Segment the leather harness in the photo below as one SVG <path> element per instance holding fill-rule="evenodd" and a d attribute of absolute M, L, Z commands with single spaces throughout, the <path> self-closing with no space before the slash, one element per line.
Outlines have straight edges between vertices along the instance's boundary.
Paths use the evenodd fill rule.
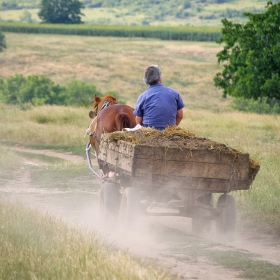
<path fill-rule="evenodd" d="M 95 125 L 94 131 L 91 132 L 90 129 L 91 126 L 98 114 L 97 115 L 98 111 L 98 105 L 97 105 L 95 110 L 94 111 L 95 117 L 91 123 L 86 131 L 88 135 L 94 137 L 96 141 L 100 144 L 100 140 L 96 138 L 98 137 L 97 136 L 95 130 L 97 125 Z M 111 101 L 105 101 L 102 106 L 100 110 L 100 111 L 107 107 L 111 104 Z"/>

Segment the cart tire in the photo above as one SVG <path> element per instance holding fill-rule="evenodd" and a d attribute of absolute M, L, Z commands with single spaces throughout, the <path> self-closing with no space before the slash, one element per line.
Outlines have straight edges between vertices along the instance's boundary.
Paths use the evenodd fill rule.
<path fill-rule="evenodd" d="M 120 205 L 119 218 L 119 222 L 120 230 L 122 231 L 126 231 L 131 229 L 135 227 L 136 226 L 139 219 L 140 212 L 140 194 L 138 189 L 134 187 L 127 187 L 124 191 L 122 197 Z"/>
<path fill-rule="evenodd" d="M 102 226 L 107 229 L 113 229 L 117 226 L 118 208 L 119 210 L 120 200 L 120 194 L 117 187 L 115 183 L 112 183 L 106 182 L 102 184 L 100 196 L 100 214 Z"/>
<path fill-rule="evenodd" d="M 209 210 L 200 208 L 196 208 L 195 211 L 194 215 L 192 218 L 192 233 L 197 236 L 202 237 L 203 237 L 207 236 L 211 229 L 211 222 L 212 221 L 207 218 L 205 218 L 209 212 Z M 198 202 L 208 205 L 213 206 L 214 203 L 212 193 L 208 193 L 198 198 Z"/>
<path fill-rule="evenodd" d="M 217 218 L 216 223 L 216 230 L 218 235 L 223 238 L 227 241 L 232 241 L 234 238 L 236 227 L 236 205 L 234 197 L 230 195 L 228 195 L 224 194 L 219 197 L 217 204 L 217 208 L 222 210 L 222 214 Z"/>

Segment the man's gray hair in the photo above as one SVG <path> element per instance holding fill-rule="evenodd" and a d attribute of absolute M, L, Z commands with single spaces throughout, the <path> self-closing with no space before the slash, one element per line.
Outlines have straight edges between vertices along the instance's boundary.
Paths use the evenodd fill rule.
<path fill-rule="evenodd" d="M 161 77 L 161 72 L 160 68 L 156 65 L 152 65 L 148 67 L 147 68 L 144 74 L 143 81 L 146 83 L 144 84 L 152 85 L 157 84 Z"/>

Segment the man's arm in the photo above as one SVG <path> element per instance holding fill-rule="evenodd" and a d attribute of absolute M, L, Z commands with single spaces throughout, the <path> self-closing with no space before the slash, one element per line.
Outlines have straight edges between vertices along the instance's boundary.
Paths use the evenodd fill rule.
<path fill-rule="evenodd" d="M 177 127 L 183 118 L 183 109 L 179 109 L 178 111 L 177 109 L 176 122 Z"/>
<path fill-rule="evenodd" d="M 138 124 L 142 125 L 142 123 L 143 117 L 136 116 L 135 118 L 136 124 Z"/>

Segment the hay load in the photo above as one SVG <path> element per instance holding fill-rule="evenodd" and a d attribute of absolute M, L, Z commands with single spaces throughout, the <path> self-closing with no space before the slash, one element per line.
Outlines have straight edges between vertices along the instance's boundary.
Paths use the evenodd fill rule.
<path fill-rule="evenodd" d="M 248 189 L 252 183 L 260 167 L 258 162 L 250 158 L 249 154 L 245 153 L 221 143 L 205 138 L 201 138 L 197 137 L 192 133 L 185 129 L 173 126 L 161 131 L 150 128 L 146 128 L 132 132 L 122 132 L 118 131 L 103 135 L 99 157 L 99 164 L 106 165 L 111 169 L 124 175 L 130 176 L 143 183 L 153 184 L 153 186 L 160 187 L 163 185 L 171 186 L 177 188 L 198 189 L 219 192 Z"/>

